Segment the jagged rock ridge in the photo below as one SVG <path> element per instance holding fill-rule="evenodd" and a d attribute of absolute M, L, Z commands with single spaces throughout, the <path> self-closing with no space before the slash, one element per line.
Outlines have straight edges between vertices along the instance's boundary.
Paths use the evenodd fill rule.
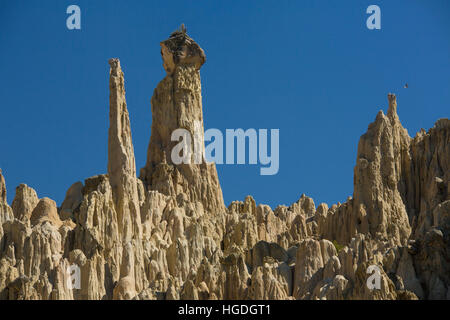
<path fill-rule="evenodd" d="M 173 129 L 184 128 L 203 139 L 200 69 L 207 58 L 200 46 L 183 31 L 173 32 L 168 40 L 161 42 L 163 65 L 167 74 L 154 91 L 151 103 L 153 117 L 147 162 L 137 179 L 129 116 L 126 104 L 124 75 L 118 59 L 110 59 L 110 119 L 107 174 L 89 178 L 70 187 L 60 208 L 50 198 L 39 199 L 36 192 L 27 185 L 19 185 L 11 207 L 7 204 L 5 181 L 0 170 L 0 299 L 418 299 L 450 299 L 450 120 L 441 118 L 428 132 L 422 131 L 411 139 L 397 116 L 395 95 L 390 95 L 387 116 L 381 110 L 359 142 L 354 175 L 354 194 L 346 202 L 328 207 L 325 203 L 316 207 L 312 199 L 304 195 L 290 207 L 280 206 L 273 210 L 249 196 L 243 201 L 236 201 L 225 207 L 215 165 L 206 163 L 177 165 L 171 162 L 170 152 L 174 144 L 170 137 Z M 369 289 L 366 283 L 370 264 L 381 267 L 381 289 Z M 72 288 L 67 269 L 74 264 L 80 268 L 80 288 Z"/>

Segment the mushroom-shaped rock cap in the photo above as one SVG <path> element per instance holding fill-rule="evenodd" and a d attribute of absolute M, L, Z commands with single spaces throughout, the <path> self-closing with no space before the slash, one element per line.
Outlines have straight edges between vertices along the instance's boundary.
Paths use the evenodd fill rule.
<path fill-rule="evenodd" d="M 178 65 L 193 65 L 199 70 L 206 60 L 205 54 L 202 48 L 191 38 L 186 33 L 185 28 L 181 27 L 181 31 L 179 30 L 172 33 L 168 39 L 160 43 L 161 47 L 161 53 L 163 60 L 163 64 L 164 68 L 168 74 L 172 74 Z"/>

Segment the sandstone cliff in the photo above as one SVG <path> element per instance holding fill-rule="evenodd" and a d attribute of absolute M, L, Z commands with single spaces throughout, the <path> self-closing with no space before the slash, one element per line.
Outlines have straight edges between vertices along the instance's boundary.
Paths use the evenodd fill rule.
<path fill-rule="evenodd" d="M 316 206 L 312 199 L 304 195 L 289 207 L 279 206 L 273 210 L 268 205 L 256 204 L 251 196 L 225 207 L 215 165 L 193 158 L 190 164 L 174 164 L 171 159 L 171 151 L 176 142 L 170 141 L 173 130 L 182 127 L 198 137 L 204 148 L 200 68 L 207 59 L 201 47 L 183 31 L 177 31 L 161 43 L 163 64 L 167 74 L 154 91 L 151 103 L 153 121 L 146 165 L 137 177 L 129 116 L 126 103 L 124 75 L 118 59 L 110 59 L 110 119 L 107 174 L 88 178 L 71 186 L 61 207 L 48 198 L 39 199 L 37 193 L 27 185 L 19 185 L 11 207 L 7 204 L 5 181 L 0 169 L 0 299 L 450 299 L 450 120 L 441 118 L 427 133 L 423 130 L 412 139 L 399 121 L 395 96 L 388 95 L 389 105 L 386 116 L 381 110 L 360 140 L 354 172 L 354 194 L 341 204 Z M 380 267 L 380 289 L 369 289 L 367 268 L 372 265 Z M 70 266 L 79 266 L 80 287 L 71 284 Z"/>

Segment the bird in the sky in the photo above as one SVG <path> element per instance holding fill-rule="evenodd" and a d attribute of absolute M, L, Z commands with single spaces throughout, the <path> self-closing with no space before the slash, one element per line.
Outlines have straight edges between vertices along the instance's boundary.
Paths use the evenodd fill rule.
<path fill-rule="evenodd" d="M 406 83 L 403 88 L 408 88 L 408 83 Z"/>

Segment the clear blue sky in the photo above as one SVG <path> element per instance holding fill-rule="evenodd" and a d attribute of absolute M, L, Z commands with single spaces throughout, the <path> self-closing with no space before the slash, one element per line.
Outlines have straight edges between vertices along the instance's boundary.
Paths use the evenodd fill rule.
<path fill-rule="evenodd" d="M 137 169 L 145 164 L 151 124 L 150 98 L 156 85 L 165 75 L 161 61 L 159 44 L 184 21 L 190 34 L 206 51 L 207 61 L 201 71 L 203 90 L 203 109 L 206 128 L 280 128 L 280 170 L 276 176 L 259 176 L 259 165 L 217 166 L 226 204 L 252 194 L 258 203 L 266 203 L 272 206 L 294 203 L 304 193 L 312 197 L 317 204 L 343 202 L 353 191 L 353 174 L 358 140 L 380 109 L 387 110 L 387 92 L 397 93 L 399 118 L 412 136 L 422 127 L 428 130 L 438 118 L 450 116 L 450 0 L 368 1 L 123 1 L 51 0 L 36 1 L 0 0 L 0 164 L 6 179 L 9 203 L 13 199 L 16 185 L 25 183 L 36 189 L 39 197 L 47 196 L 61 203 L 70 184 L 107 171 L 107 154 L 109 57 L 119 57 L 125 74 L 127 101 L 130 114 Z M 66 27 L 66 7 L 76 3 L 81 9 L 81 30 L 70 31 Z M 381 30 L 367 30 L 365 9 L 373 3 L 381 7 Z M 406 81 L 409 89 L 402 88 Z"/>

